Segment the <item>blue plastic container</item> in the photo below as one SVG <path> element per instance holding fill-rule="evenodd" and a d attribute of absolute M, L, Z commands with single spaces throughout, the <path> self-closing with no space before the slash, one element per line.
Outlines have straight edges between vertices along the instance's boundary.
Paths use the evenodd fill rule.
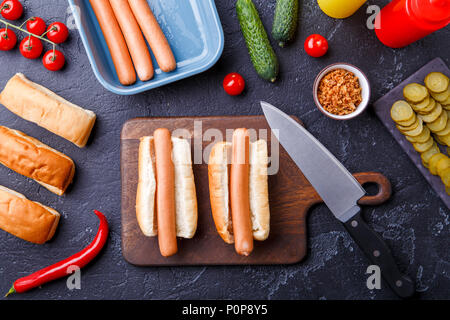
<path fill-rule="evenodd" d="M 123 86 L 119 81 L 107 46 L 104 37 L 92 8 L 88 0 L 68 0 L 73 13 L 83 43 L 94 72 L 100 83 L 107 89 L 114 93 L 122 95 L 130 95 L 140 93 L 205 71 L 214 65 L 222 54 L 224 43 L 224 35 L 215 4 L 213 0 L 148 0 L 151 8 L 170 44 L 177 62 L 177 69 L 169 73 L 162 73 L 152 53 L 153 62 L 155 69 L 155 75 L 153 79 L 146 82 L 138 81 L 132 86 Z"/>

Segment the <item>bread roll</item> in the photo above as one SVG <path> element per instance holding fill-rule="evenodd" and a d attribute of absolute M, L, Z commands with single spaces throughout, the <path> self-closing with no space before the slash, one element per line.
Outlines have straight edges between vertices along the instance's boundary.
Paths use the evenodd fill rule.
<path fill-rule="evenodd" d="M 22 175 L 34 180 L 52 192 L 58 195 L 62 195 L 72 181 L 75 173 L 75 166 L 73 161 L 67 156 L 31 137 L 19 131 L 0 126 L 0 163 Z"/>
<path fill-rule="evenodd" d="M 231 214 L 229 183 L 232 144 L 227 142 L 218 142 L 212 149 L 209 160 L 208 169 L 210 199 L 212 212 L 215 225 L 218 232 L 221 237 L 226 243 L 230 244 L 234 243 L 234 239 Z M 263 241 L 268 238 L 270 231 L 270 213 L 268 193 L 268 178 L 267 173 L 268 159 L 267 142 L 264 140 L 259 140 L 250 144 L 250 163 L 249 186 L 250 209 L 253 233 L 253 238 L 259 241 Z"/>
<path fill-rule="evenodd" d="M 138 223 L 144 235 L 150 237 L 157 235 L 157 227 L 155 209 L 155 196 L 156 190 L 155 167 L 154 142 L 153 137 L 144 137 L 140 139 L 139 154 L 139 170 L 138 174 L 139 178 L 136 203 L 136 214 Z"/>
<path fill-rule="evenodd" d="M 174 168 L 175 188 L 176 237 L 189 238 L 193 238 L 196 232 L 198 216 L 195 184 L 192 167 L 191 151 L 189 142 L 183 139 L 172 137 L 172 151 Z M 156 216 L 156 175 L 154 141 L 153 137 L 147 137 L 140 138 L 139 155 L 139 178 L 136 201 L 136 212 L 138 224 L 144 235 L 150 237 L 158 235 L 157 221 Z"/>
<path fill-rule="evenodd" d="M 12 112 L 19 116 L 40 126 L 70 141 L 81 148 L 85 146 L 87 142 L 95 122 L 96 116 L 92 111 L 86 110 L 67 101 L 44 87 L 30 81 L 23 74 L 18 73 L 9 80 L 5 88 L 0 94 L 0 103 Z"/>
<path fill-rule="evenodd" d="M 215 144 L 211 151 L 208 168 L 209 186 L 210 199 L 211 207 L 216 228 L 219 234 L 226 243 L 230 244 L 234 243 L 231 213 L 229 195 L 229 165 L 231 162 L 231 151 L 232 143 L 220 142 Z"/>
<path fill-rule="evenodd" d="M 42 244 L 50 240 L 53 236 L 59 223 L 60 215 L 57 211 L 53 209 L 36 202 L 31 201 L 27 199 L 21 194 L 0 185 L 0 228 L 24 240 L 38 244 Z"/>

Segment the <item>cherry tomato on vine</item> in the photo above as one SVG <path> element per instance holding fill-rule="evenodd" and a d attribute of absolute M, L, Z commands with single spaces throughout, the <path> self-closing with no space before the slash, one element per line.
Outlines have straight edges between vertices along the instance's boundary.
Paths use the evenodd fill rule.
<path fill-rule="evenodd" d="M 33 34 L 40 36 L 45 32 L 47 28 L 46 25 L 45 21 L 42 18 L 38 17 L 33 17 L 29 19 L 26 25 L 27 30 Z"/>
<path fill-rule="evenodd" d="M 43 49 L 43 45 L 40 39 L 32 36 L 24 38 L 20 44 L 20 51 L 23 56 L 28 59 L 35 59 L 39 57 L 42 53 Z"/>
<path fill-rule="evenodd" d="M 63 23 L 59 22 L 55 22 L 51 24 L 50 24 L 48 28 L 47 29 L 47 38 L 51 41 L 58 44 L 62 43 L 68 39 L 69 33 L 68 28 Z"/>
<path fill-rule="evenodd" d="M 224 78 L 223 85 L 224 90 L 229 94 L 229 95 L 234 96 L 241 94 L 245 88 L 245 81 L 241 75 L 237 73 L 230 73 Z"/>
<path fill-rule="evenodd" d="M 328 41 L 322 36 L 318 34 L 311 34 L 306 40 L 304 46 L 304 48 L 307 54 L 313 57 L 320 57 L 324 55 L 325 55 L 328 50 Z"/>
<path fill-rule="evenodd" d="M 4 28 L 0 30 L 0 50 L 3 51 L 8 51 L 14 48 L 17 42 L 17 38 L 15 34 L 12 30 Z"/>
<path fill-rule="evenodd" d="M 16 20 L 20 18 L 22 16 L 23 12 L 23 7 L 21 3 L 17 0 L 6 0 L 2 2 L 1 7 L 0 5 L 1 14 L 5 19 L 10 20 Z"/>
<path fill-rule="evenodd" d="M 65 63 L 65 59 L 64 55 L 61 51 L 57 50 L 49 50 L 44 54 L 43 59 L 43 64 L 45 68 L 51 71 L 57 71 L 61 69 L 64 65 Z"/>

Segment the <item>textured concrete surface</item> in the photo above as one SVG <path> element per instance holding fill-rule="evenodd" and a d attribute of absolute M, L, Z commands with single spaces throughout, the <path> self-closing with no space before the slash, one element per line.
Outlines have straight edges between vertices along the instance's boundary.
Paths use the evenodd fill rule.
<path fill-rule="evenodd" d="M 290 266 L 159 268 L 140 268 L 127 264 L 122 257 L 120 243 L 120 184 L 119 141 L 122 124 L 128 119 L 139 116 L 162 116 L 260 114 L 259 100 L 265 100 L 302 119 L 312 133 L 324 143 L 350 171 L 381 171 L 392 181 L 394 193 L 392 200 L 382 206 L 364 208 L 365 216 L 371 226 L 386 240 L 402 270 L 416 279 L 419 297 L 426 299 L 450 298 L 450 213 L 371 110 L 358 119 L 346 122 L 337 122 L 324 117 L 314 106 L 311 92 L 314 76 L 327 64 L 342 61 L 352 63 L 363 69 L 371 80 L 374 101 L 434 57 L 439 56 L 450 64 L 450 29 L 446 28 L 402 50 L 394 50 L 384 47 L 366 27 L 366 5 L 350 19 L 337 21 L 325 16 L 314 1 L 302 1 L 299 31 L 296 42 L 285 49 L 275 48 L 281 64 L 281 77 L 274 85 L 258 79 L 250 63 L 234 10 L 234 1 L 216 1 L 225 33 L 225 49 L 222 57 L 213 68 L 203 74 L 136 96 L 122 98 L 107 91 L 96 81 L 77 31 L 72 31 L 70 41 L 61 47 L 69 61 L 64 71 L 56 73 L 47 72 L 38 61 L 29 61 L 21 57 L 18 51 L 0 53 L 0 88 L 15 72 L 21 72 L 68 99 L 97 113 L 98 119 L 89 146 L 81 150 L 62 139 L 0 108 L 0 124 L 24 131 L 72 157 L 78 166 L 75 181 L 65 197 L 58 197 L 35 183 L 5 168 L 0 166 L 0 184 L 15 189 L 30 198 L 55 208 L 62 213 L 61 223 L 53 241 L 43 246 L 33 245 L 0 231 L 0 291 L 6 292 L 14 280 L 77 252 L 92 240 L 97 228 L 97 221 L 91 209 L 99 209 L 107 214 L 111 228 L 111 236 L 105 249 L 95 262 L 82 271 L 82 290 L 69 291 L 63 279 L 11 299 L 297 299 L 396 299 L 389 289 L 369 291 L 365 286 L 368 262 L 344 229 L 323 205 L 311 210 L 308 221 L 309 237 L 308 256 L 302 263 Z M 24 0 L 27 16 L 38 15 L 49 21 L 68 19 L 67 2 L 60 0 Z M 324 58 L 314 59 L 307 56 L 302 49 L 304 40 L 310 33 L 320 33 L 329 39 L 330 51 Z M 221 83 L 224 76 L 231 71 L 241 72 L 247 82 L 247 92 L 239 97 L 229 97 L 222 90 Z M 255 0 L 265 26 L 270 28 L 276 0 Z M 387 0 L 370 0 L 370 4 L 385 5 Z"/>

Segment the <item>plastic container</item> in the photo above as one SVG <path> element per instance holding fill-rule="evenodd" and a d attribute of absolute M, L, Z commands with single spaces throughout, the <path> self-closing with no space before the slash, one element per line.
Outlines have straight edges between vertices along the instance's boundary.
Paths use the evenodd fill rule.
<path fill-rule="evenodd" d="M 152 53 L 152 58 L 155 69 L 155 77 L 149 81 L 143 82 L 139 80 L 131 86 L 124 86 L 119 82 L 112 59 L 96 17 L 88 0 L 68 0 L 74 16 L 77 27 L 94 73 L 100 83 L 111 92 L 121 95 L 130 95 L 139 93 L 149 90 L 189 77 L 207 70 L 215 64 L 221 55 L 224 47 L 224 36 L 222 26 L 213 0 L 166 0 L 162 1 L 156 0 L 148 0 L 155 15 L 173 50 L 177 63 L 177 69 L 169 74 L 161 71 Z"/>
<path fill-rule="evenodd" d="M 329 16 L 333 18 L 346 18 L 354 14 L 367 0 L 318 0 L 318 4 L 322 11 Z"/>
<path fill-rule="evenodd" d="M 402 48 L 444 27 L 450 23 L 450 0 L 393 0 L 381 10 L 377 19 L 380 25 L 375 28 L 376 35 L 381 42 L 387 46 L 393 48 Z M 446 41 L 444 38 L 442 41 Z"/>

